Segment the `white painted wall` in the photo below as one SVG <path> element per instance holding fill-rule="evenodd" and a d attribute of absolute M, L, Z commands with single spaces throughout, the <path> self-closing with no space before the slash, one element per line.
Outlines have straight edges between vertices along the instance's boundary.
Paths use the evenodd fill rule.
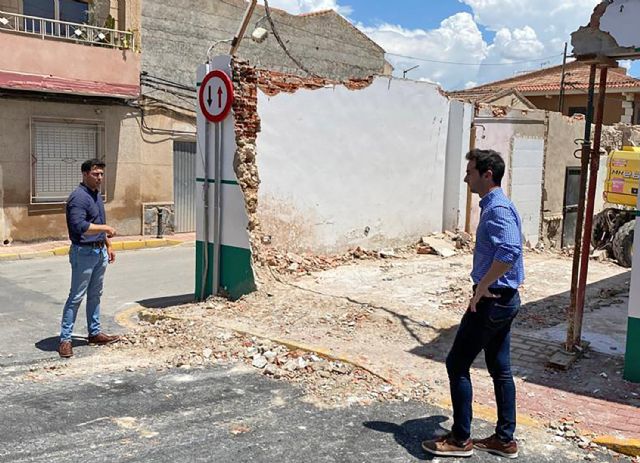
<path fill-rule="evenodd" d="M 509 168 L 511 148 L 511 143 L 514 133 L 514 126 L 506 121 L 495 121 L 487 119 L 488 115 L 483 114 L 479 114 L 480 117 L 474 122 L 476 125 L 476 148 L 481 149 L 493 149 L 501 154 L 505 162 L 505 174 L 503 178 L 502 184 L 505 194 L 509 195 Z M 472 205 L 470 213 L 470 227 L 469 232 L 475 234 L 480 217 L 479 198 L 477 194 L 472 194 Z"/>
<path fill-rule="evenodd" d="M 445 172 L 445 185 L 443 215 L 443 230 L 464 229 L 466 215 L 467 187 L 464 181 L 466 170 L 465 154 L 469 151 L 471 126 L 474 112 L 474 105 L 453 100 L 450 104 L 449 122 L 447 144 Z"/>
<path fill-rule="evenodd" d="M 378 77 L 370 86 L 353 92 L 341 86 L 316 90 L 300 90 L 293 94 L 282 93 L 272 97 L 259 92 L 258 109 L 262 128 L 257 140 L 259 174 L 261 179 L 260 198 L 281 203 L 284 209 L 293 207 L 307 221 L 311 231 L 307 237 L 309 249 L 317 251 L 342 249 L 356 245 L 375 247 L 413 241 L 423 234 L 442 230 L 449 103 L 434 84 Z"/>

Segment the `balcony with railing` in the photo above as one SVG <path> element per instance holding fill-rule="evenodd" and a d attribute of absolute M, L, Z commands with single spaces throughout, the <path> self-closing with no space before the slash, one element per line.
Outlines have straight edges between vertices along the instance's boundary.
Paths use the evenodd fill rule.
<path fill-rule="evenodd" d="M 36 36 L 45 39 L 53 39 L 69 41 L 80 44 L 126 49 L 134 48 L 134 33 L 127 31 L 121 31 L 113 29 L 44 18 L 0 11 L 0 30 Z"/>
<path fill-rule="evenodd" d="M 3 58 L 0 62 L 0 88 L 19 90 L 30 90 L 61 93 L 131 98 L 139 96 L 140 59 L 135 42 L 135 35 L 131 32 L 9 12 L 0 11 L 0 50 Z"/>

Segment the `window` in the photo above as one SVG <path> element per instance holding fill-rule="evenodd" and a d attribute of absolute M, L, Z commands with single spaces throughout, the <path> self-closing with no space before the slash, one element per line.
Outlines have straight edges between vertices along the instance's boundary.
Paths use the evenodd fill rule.
<path fill-rule="evenodd" d="M 72 190 L 81 182 L 82 178 L 80 167 L 85 160 L 92 158 L 104 159 L 104 127 L 99 123 L 76 121 L 60 121 L 32 120 L 32 168 L 31 203 L 57 203 L 64 202 Z M 103 196 L 105 186 L 103 182 Z"/>
<path fill-rule="evenodd" d="M 48 19 L 82 24 L 88 22 L 88 11 L 89 9 L 87 1 L 75 0 L 23 0 L 23 14 L 29 16 Z M 37 21 L 25 21 L 26 31 L 40 33 L 41 22 Z M 46 23 L 46 33 L 50 35 L 54 33 L 52 23 Z"/>

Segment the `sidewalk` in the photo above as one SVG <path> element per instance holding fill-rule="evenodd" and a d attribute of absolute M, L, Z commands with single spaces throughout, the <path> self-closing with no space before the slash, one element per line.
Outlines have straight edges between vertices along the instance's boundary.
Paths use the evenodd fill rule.
<path fill-rule="evenodd" d="M 69 240 L 53 240 L 40 242 L 26 243 L 15 242 L 9 245 L 0 245 L 0 261 L 29 259 L 56 256 L 67 255 L 69 250 Z M 158 238 L 150 236 L 137 235 L 125 236 L 117 236 L 112 239 L 113 247 L 115 251 L 131 250 L 179 245 L 185 242 L 190 242 L 195 240 L 195 232 L 189 233 L 181 233 L 170 235 L 166 235 L 162 238 Z"/>

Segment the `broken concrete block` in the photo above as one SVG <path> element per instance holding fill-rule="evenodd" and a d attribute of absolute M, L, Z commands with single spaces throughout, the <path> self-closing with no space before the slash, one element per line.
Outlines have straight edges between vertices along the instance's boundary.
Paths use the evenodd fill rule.
<path fill-rule="evenodd" d="M 456 255 L 456 251 L 453 245 L 441 238 L 433 237 L 422 237 L 422 243 L 428 246 L 434 250 L 436 254 L 446 258 Z"/>
<path fill-rule="evenodd" d="M 265 368 L 265 367 L 268 363 L 267 359 L 264 356 L 257 354 L 253 359 L 252 365 L 256 368 L 260 369 Z"/>

